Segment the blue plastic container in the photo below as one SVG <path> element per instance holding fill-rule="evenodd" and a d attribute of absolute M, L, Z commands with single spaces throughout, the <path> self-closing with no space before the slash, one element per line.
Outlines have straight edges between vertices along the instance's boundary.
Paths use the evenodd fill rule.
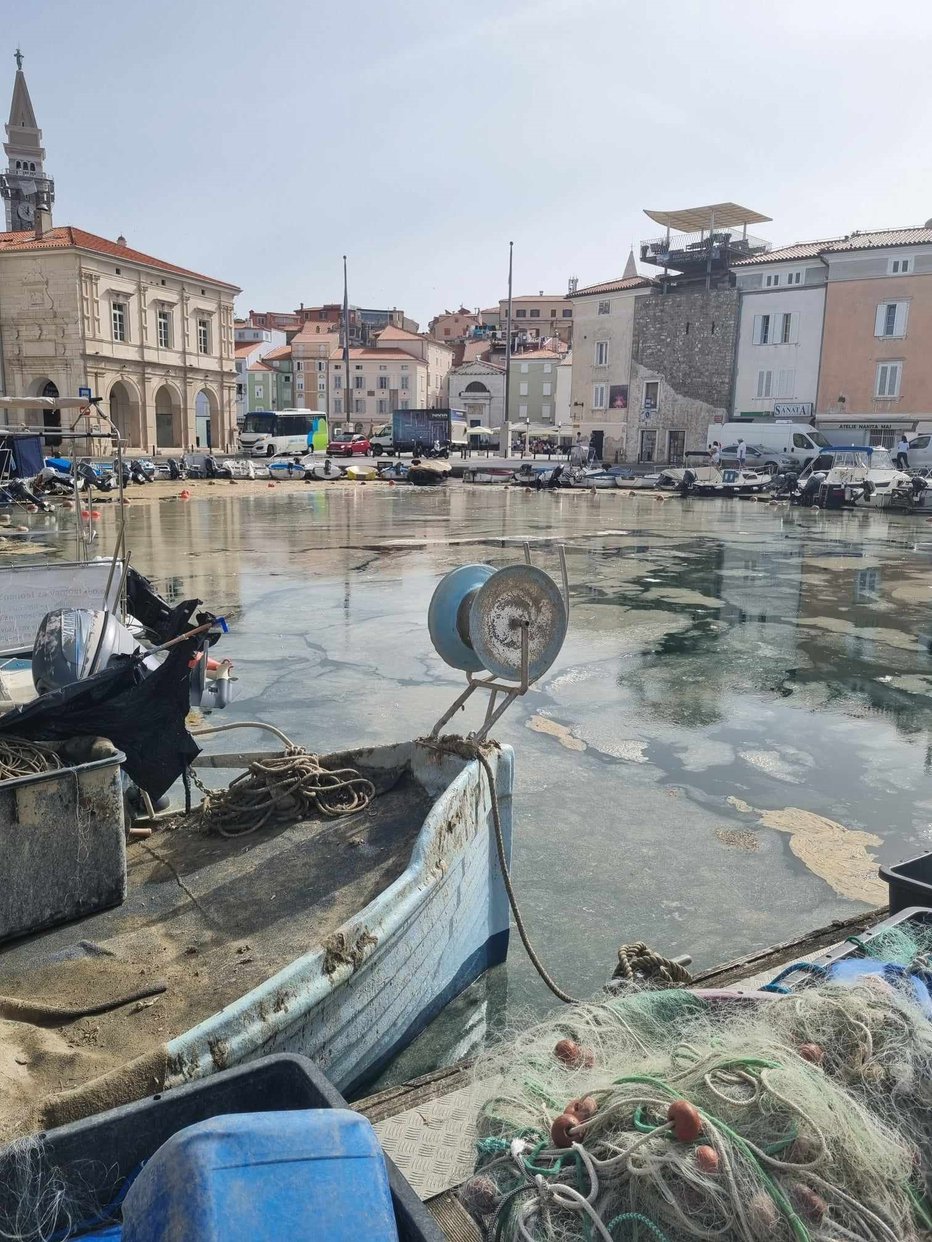
<path fill-rule="evenodd" d="M 230 1115 L 212 1118 L 179 1131 L 160 1148 L 135 1179 L 123 1203 L 123 1242 L 301 1242 L 324 1238 L 331 1242 L 397 1242 L 398 1237 L 387 1173 L 379 1143 L 368 1120 L 349 1110 L 328 1109 Z"/>

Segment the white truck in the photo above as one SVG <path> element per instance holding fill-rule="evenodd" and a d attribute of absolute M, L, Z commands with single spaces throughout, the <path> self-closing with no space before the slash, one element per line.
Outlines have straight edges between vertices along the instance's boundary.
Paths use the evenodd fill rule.
<path fill-rule="evenodd" d="M 808 423 L 785 420 L 763 421 L 741 421 L 709 424 L 706 446 L 710 449 L 716 440 L 724 451 L 734 451 L 738 439 L 743 439 L 746 445 L 762 450 L 761 466 L 773 472 L 783 467 L 781 458 L 792 457 L 805 466 L 830 444 L 825 436 Z M 749 452 L 748 467 L 752 465 Z M 757 468 L 757 454 L 755 454 L 755 468 Z"/>

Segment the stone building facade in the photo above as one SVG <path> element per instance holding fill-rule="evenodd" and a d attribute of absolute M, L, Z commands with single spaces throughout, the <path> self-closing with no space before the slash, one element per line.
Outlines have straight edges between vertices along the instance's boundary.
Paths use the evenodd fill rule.
<path fill-rule="evenodd" d="M 685 451 L 705 449 L 709 424 L 726 419 L 731 408 L 739 308 L 737 288 L 708 289 L 698 284 L 685 284 L 665 292 L 658 288 L 635 302 L 628 415 L 627 460 L 646 462 L 680 461 Z"/>
<path fill-rule="evenodd" d="M 233 353 L 233 301 L 238 288 L 175 266 L 76 228 L 52 228 L 40 237 L 24 233 L 0 233 L 0 333 L 4 390 L 11 396 L 78 396 L 85 385 L 98 395 L 129 449 L 181 451 L 196 444 L 198 414 L 210 429 L 210 444 L 219 450 L 234 448 L 236 429 L 236 377 Z M 60 426 L 60 419 L 51 414 L 47 426 Z"/>

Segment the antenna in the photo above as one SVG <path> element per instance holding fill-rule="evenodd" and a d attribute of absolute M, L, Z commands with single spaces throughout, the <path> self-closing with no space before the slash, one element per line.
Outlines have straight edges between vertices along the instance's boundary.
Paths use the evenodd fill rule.
<path fill-rule="evenodd" d="M 448 665 L 466 672 L 467 686 L 430 732 L 434 738 L 477 689 L 488 691 L 489 699 L 482 726 L 469 737 L 481 743 L 505 710 L 552 666 L 566 638 L 569 612 L 569 589 L 564 546 L 559 547 L 562 589 L 542 570 L 531 563 L 529 544 L 524 544 L 525 562 L 497 570 L 486 564 L 463 565 L 447 574 L 436 587 L 428 611 L 429 632 L 435 649 Z"/>

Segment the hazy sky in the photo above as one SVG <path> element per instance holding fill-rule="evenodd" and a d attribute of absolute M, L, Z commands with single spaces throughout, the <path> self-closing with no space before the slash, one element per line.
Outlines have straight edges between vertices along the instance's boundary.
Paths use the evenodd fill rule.
<path fill-rule="evenodd" d="M 237 309 L 283 309 L 341 298 L 340 255 L 349 253 L 351 301 L 363 306 L 400 306 L 423 323 L 446 307 L 490 305 L 506 292 L 507 241 L 515 241 L 515 292 L 562 292 L 572 274 L 586 285 L 621 273 L 630 243 L 660 232 L 641 212 L 732 200 L 774 217 L 756 231 L 778 244 L 876 227 L 923 223 L 932 213 L 929 88 L 932 9 L 927 0 L 896 0 L 885 7 L 865 0 L 502 0 L 469 4 L 440 0 L 307 0 L 269 5 L 249 0 L 80 0 L 33 0 L 5 14 L 0 62 L 0 107 L 6 120 L 18 41 L 56 187 L 55 222 L 75 224 L 243 286 Z"/>

